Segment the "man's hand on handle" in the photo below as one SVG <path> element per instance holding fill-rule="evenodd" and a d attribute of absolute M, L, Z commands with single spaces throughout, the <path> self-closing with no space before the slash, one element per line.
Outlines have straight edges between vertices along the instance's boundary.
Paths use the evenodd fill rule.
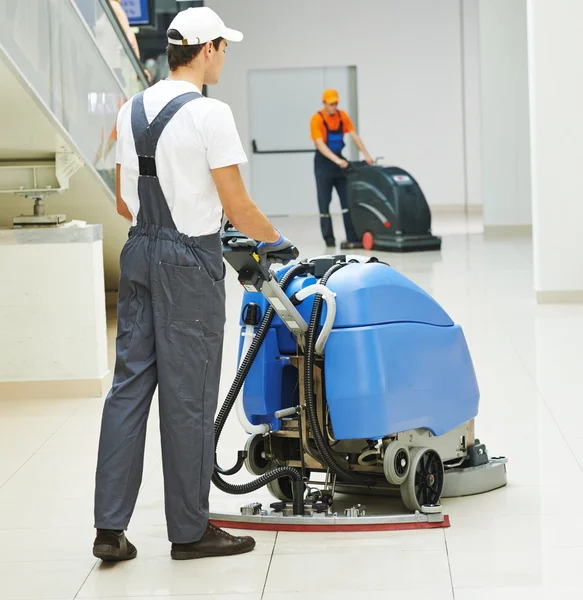
<path fill-rule="evenodd" d="M 292 242 L 286 238 L 277 230 L 279 234 L 279 239 L 275 242 L 261 242 L 257 247 L 257 252 L 261 259 L 265 259 L 268 254 L 275 252 L 281 252 L 285 250 L 294 246 Z"/>
<path fill-rule="evenodd" d="M 337 163 L 338 166 L 343 169 L 347 169 L 349 166 L 349 162 L 344 159 L 340 159 Z"/>

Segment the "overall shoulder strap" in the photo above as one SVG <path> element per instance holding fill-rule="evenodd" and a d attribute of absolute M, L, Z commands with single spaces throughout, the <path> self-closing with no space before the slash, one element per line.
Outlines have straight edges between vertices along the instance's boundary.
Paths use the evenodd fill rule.
<path fill-rule="evenodd" d="M 133 97 L 131 109 L 131 125 L 137 154 L 143 156 L 148 155 L 147 142 L 145 135 L 149 126 L 145 112 L 143 100 L 143 96 L 144 92 L 143 91 Z"/>
<path fill-rule="evenodd" d="M 148 123 L 144 107 L 143 96 L 144 92 L 140 92 L 132 101 L 132 108 L 131 121 L 137 155 L 140 156 L 154 157 L 158 141 L 165 127 L 174 116 L 186 103 L 203 97 L 199 92 L 188 92 L 180 95 L 174 98 L 162 109 L 151 123 Z"/>
<path fill-rule="evenodd" d="M 172 99 L 160 112 L 152 122 L 148 123 L 144 107 L 143 91 L 132 100 L 131 122 L 139 168 L 138 189 L 138 195 L 140 206 L 137 218 L 138 225 L 150 225 L 177 230 L 168 204 L 158 179 L 155 154 L 158 141 L 165 127 L 172 118 L 185 104 L 203 96 L 195 92 L 186 93 Z"/>
<path fill-rule="evenodd" d="M 322 119 L 324 125 L 327 132 L 329 131 L 329 127 L 327 122 L 323 113 L 323 111 L 319 111 L 319 113 L 318 113 Z"/>

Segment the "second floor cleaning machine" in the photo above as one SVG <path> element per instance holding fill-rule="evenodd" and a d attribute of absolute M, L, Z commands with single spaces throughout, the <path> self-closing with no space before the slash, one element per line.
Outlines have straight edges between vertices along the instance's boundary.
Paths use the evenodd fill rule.
<path fill-rule="evenodd" d="M 241 315 L 240 367 L 215 422 L 215 434 L 217 446 L 227 418 L 233 408 L 249 436 L 233 467 L 215 466 L 213 481 L 218 488 L 230 494 L 248 494 L 266 485 L 276 500 L 267 511 L 259 502 L 244 505 L 240 514 L 213 516 L 222 523 L 244 523 L 245 527 L 258 522 L 338 524 L 342 519 L 362 523 L 366 518 L 360 500 L 341 514 L 334 508 L 336 494 L 360 495 L 397 492 L 409 514 L 383 517 L 384 523 L 442 519 L 440 498 L 476 494 L 506 485 L 506 458 L 490 458 L 484 445 L 475 437 L 474 420 L 478 412 L 479 390 L 470 354 L 462 329 L 427 293 L 388 265 L 371 257 L 343 255 L 323 256 L 286 265 L 276 272 L 270 268 L 272 262 L 288 263 L 299 255 L 295 248 L 269 255 L 262 263 L 256 253 L 256 243 L 227 224 L 222 234 L 224 258 L 235 269 L 245 290 Z M 258 478 L 246 484 L 230 484 L 226 478 L 244 467 Z"/>
<path fill-rule="evenodd" d="M 398 167 L 387 167 L 376 164 L 371 166 L 364 162 L 352 162 L 347 172 L 348 188 L 348 205 L 355 230 L 365 249 L 370 250 L 374 249 L 395 252 L 404 252 L 437 250 L 441 249 L 441 238 L 432 234 L 430 208 L 420 186 L 411 174 Z"/>

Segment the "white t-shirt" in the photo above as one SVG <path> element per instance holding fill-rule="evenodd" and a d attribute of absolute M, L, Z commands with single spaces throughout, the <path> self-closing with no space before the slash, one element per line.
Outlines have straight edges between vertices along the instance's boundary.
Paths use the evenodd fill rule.
<path fill-rule="evenodd" d="M 159 181 L 178 231 L 190 236 L 198 236 L 216 233 L 221 227 L 222 207 L 210 170 L 247 162 L 231 111 L 227 104 L 212 98 L 199 98 L 184 105 L 167 124 L 158 142 L 155 159 Z M 135 226 L 139 209 L 138 188 L 138 162 L 131 125 L 131 100 L 120 109 L 117 122 L 118 137 L 116 155 L 116 162 L 121 165 L 121 195 L 133 217 Z M 147 118 L 150 123 L 166 104 L 181 94 L 194 91 L 201 92 L 194 85 L 184 81 L 162 80 L 144 92 L 144 105 Z"/>

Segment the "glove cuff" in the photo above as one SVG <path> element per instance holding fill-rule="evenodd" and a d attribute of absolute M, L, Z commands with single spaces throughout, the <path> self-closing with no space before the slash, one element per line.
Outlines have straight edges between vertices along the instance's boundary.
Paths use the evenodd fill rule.
<path fill-rule="evenodd" d="M 278 240 L 270 245 L 274 246 L 278 246 L 283 242 L 285 238 L 284 237 L 278 229 L 274 229 L 278 232 L 279 236 Z"/>

